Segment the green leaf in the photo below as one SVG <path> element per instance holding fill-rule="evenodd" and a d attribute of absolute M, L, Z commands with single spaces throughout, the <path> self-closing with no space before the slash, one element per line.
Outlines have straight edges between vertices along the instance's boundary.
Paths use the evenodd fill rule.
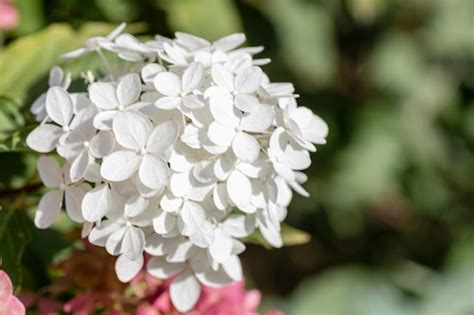
<path fill-rule="evenodd" d="M 51 67 L 59 63 L 61 54 L 77 48 L 83 44 L 87 38 L 97 35 L 102 35 L 106 34 L 112 30 L 114 25 L 102 23 L 89 23 L 81 27 L 78 31 L 74 31 L 71 26 L 64 24 L 54 24 L 39 32 L 21 38 L 13 42 L 0 52 L 0 94 L 4 94 L 16 98 L 24 100 L 28 90 L 40 79 L 46 80 L 48 74 Z M 81 72 L 89 69 L 81 67 Z M 81 65 L 84 65 L 84 60 L 80 60 Z M 74 76 L 79 73 L 73 73 Z"/>
<path fill-rule="evenodd" d="M 276 0 L 267 3 L 263 8 L 273 22 L 275 28 L 281 39 L 280 45 L 282 46 L 281 55 L 285 60 L 290 69 L 302 78 L 302 84 L 309 84 L 313 85 L 327 84 L 334 76 L 337 68 L 335 45 L 333 41 L 335 30 L 329 10 L 322 5 L 313 2 L 303 1 Z"/>
<path fill-rule="evenodd" d="M 95 0 L 96 5 L 107 18 L 109 20 L 117 22 L 128 22 L 134 20 L 136 20 L 139 13 L 139 6 L 137 2 L 132 0 Z"/>
<path fill-rule="evenodd" d="M 411 93 L 418 87 L 419 83 L 426 79 L 426 72 L 427 70 L 423 54 L 423 50 L 421 50 L 418 43 L 403 33 L 394 32 L 386 35 L 377 45 L 370 59 L 370 63 L 369 68 L 374 81 L 379 87 L 393 92 L 403 96 Z"/>
<path fill-rule="evenodd" d="M 281 232 L 284 246 L 288 246 L 299 245 L 304 244 L 310 241 L 311 237 L 307 232 L 302 231 L 283 223 L 281 226 Z M 244 242 L 252 244 L 262 245 L 266 248 L 272 248 L 272 246 L 266 241 L 258 230 L 257 230 L 244 240 Z"/>
<path fill-rule="evenodd" d="M 474 3 L 472 0 L 460 0 L 454 1 L 446 0 L 434 1 L 435 6 L 433 15 L 429 22 L 429 26 L 425 31 L 425 36 L 432 51 L 437 55 L 451 59 L 460 58 L 470 58 L 474 57 L 473 21 Z"/>
<path fill-rule="evenodd" d="M 0 144 L 0 153 L 5 152 L 29 152 L 33 153 L 34 151 L 29 148 L 26 144 L 26 138 L 31 130 L 37 126 L 35 125 L 30 125 L 17 130 L 11 133 L 3 140 L 0 138 L 2 141 Z"/>
<path fill-rule="evenodd" d="M 20 22 L 17 28 L 14 30 L 15 34 L 22 36 L 36 31 L 45 25 L 45 19 L 43 5 L 43 0 L 15 0 L 15 3 L 19 11 L 20 17 Z"/>
<path fill-rule="evenodd" d="M 169 1 L 163 1 L 163 8 L 167 13 L 170 28 L 174 31 L 178 31 L 187 32 L 210 40 L 214 40 L 220 37 L 236 32 L 241 31 L 241 22 L 236 8 L 231 0 L 191 0 Z"/>
<path fill-rule="evenodd" d="M 26 246 L 31 239 L 31 225 L 25 213 L 18 211 L 13 208 L 0 209 L 0 248 L 1 268 L 5 270 L 10 276 L 16 285 L 21 285 L 22 278 L 21 269 L 21 262 L 23 253 Z M 6 205 L 0 205 L 0 207 L 4 206 Z"/>
<path fill-rule="evenodd" d="M 24 118 L 19 109 L 19 105 L 11 98 L 6 96 L 0 95 L 0 142 L 4 140 L 16 129 L 23 126 L 25 122 Z M 2 146 L 1 142 L 0 147 Z"/>
<path fill-rule="evenodd" d="M 357 267 L 350 267 L 326 272 L 321 276 L 309 280 L 302 284 L 296 291 L 291 303 L 289 314 L 301 314 L 344 315 L 348 314 L 357 315 L 378 315 L 382 314 L 391 315 L 398 315 L 415 314 L 401 292 L 388 281 L 387 278 L 371 270 L 362 269 Z"/>

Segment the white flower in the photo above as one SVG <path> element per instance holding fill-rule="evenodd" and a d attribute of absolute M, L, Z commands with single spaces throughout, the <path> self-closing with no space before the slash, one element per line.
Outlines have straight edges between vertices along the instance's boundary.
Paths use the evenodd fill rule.
<path fill-rule="evenodd" d="M 84 222 L 81 212 L 81 201 L 85 194 L 90 188 L 88 184 L 72 184 L 69 175 L 69 166 L 66 162 L 62 170 L 56 160 L 51 157 L 43 156 L 38 159 L 37 168 L 42 181 L 46 187 L 55 189 L 48 192 L 41 198 L 34 219 L 35 225 L 39 228 L 45 229 L 51 226 L 60 212 L 63 202 L 63 198 L 65 198 L 66 210 L 69 217 L 74 221 L 79 223 Z"/>
<path fill-rule="evenodd" d="M 129 34 L 121 34 L 125 26 L 121 25 L 107 37 L 96 37 L 88 40 L 85 47 L 70 53 L 65 57 L 74 57 L 96 50 L 106 64 L 106 73 L 88 75 L 94 79 L 86 80 L 88 93 L 67 93 L 70 78 L 57 68 L 51 70 L 50 89 L 32 106 L 32 112 L 43 122 L 27 136 L 28 147 L 40 153 L 55 152 L 64 164 L 63 170 L 52 156 L 38 159 L 38 170 L 45 186 L 52 189 L 40 200 L 34 223 L 42 229 L 50 226 L 60 211 L 64 198 L 68 217 L 83 225 L 81 235 L 116 257 L 115 270 L 120 281 L 127 282 L 134 278 L 144 266 L 144 251 L 151 256 L 146 267 L 150 274 L 161 279 L 175 277 L 170 283 L 170 297 L 175 308 L 182 313 L 192 310 L 201 293 L 201 285 L 216 287 L 227 285 L 242 278 L 242 268 L 239 257 L 246 247 L 240 240 L 257 230 L 272 247 L 282 247 L 281 222 L 285 219 L 294 191 L 305 196 L 309 195 L 302 185 L 308 178 L 303 172 L 311 163 L 309 151 L 316 151 L 315 145 L 326 143 L 328 127 L 324 121 L 305 107 L 296 105 L 296 95 L 293 84 L 272 82 L 259 66 L 268 63 L 270 59 L 255 59 L 254 55 L 262 51 L 262 47 L 240 47 L 246 39 L 244 34 L 233 34 L 212 42 L 186 33 L 176 33 L 175 40 L 159 36 L 144 43 Z M 100 49 L 105 49 L 128 62 L 112 69 Z"/>
<path fill-rule="evenodd" d="M 58 86 L 63 88 L 67 90 L 71 82 L 71 77 L 70 73 L 64 74 L 63 70 L 60 67 L 56 66 L 50 70 L 49 77 L 49 87 Z M 33 115 L 35 115 L 35 119 L 38 121 L 42 121 L 47 115 L 46 110 L 46 93 L 43 93 L 35 100 L 31 106 L 30 110 Z"/>
<path fill-rule="evenodd" d="M 154 80 L 154 84 L 156 88 L 164 97 L 158 99 L 155 104 L 158 108 L 165 109 L 173 109 L 182 105 L 190 109 L 202 108 L 205 104 L 200 100 L 198 95 L 192 94 L 193 91 L 200 86 L 204 74 L 202 64 L 198 63 L 192 63 L 184 72 L 182 78 L 171 72 L 161 72 L 157 74 Z"/>
<path fill-rule="evenodd" d="M 113 122 L 113 130 L 117 142 L 125 149 L 116 151 L 104 158 L 101 168 L 101 175 L 106 179 L 112 181 L 123 181 L 133 176 L 138 170 L 139 178 L 144 185 L 153 189 L 160 189 L 166 185 L 168 180 L 168 167 L 164 159 L 166 151 L 173 145 L 177 138 L 179 125 L 174 121 L 169 121 L 159 124 L 154 128 L 149 120 L 138 112 L 130 111 L 117 115 Z"/>
<path fill-rule="evenodd" d="M 80 123 L 80 120 L 73 121 L 74 109 L 74 103 L 71 97 L 63 88 L 55 86 L 49 89 L 46 95 L 46 111 L 48 116 L 51 120 L 51 123 L 44 123 L 34 129 L 27 137 L 26 142 L 30 148 L 38 152 L 47 153 L 55 149 L 61 136 L 70 132 L 70 130 Z"/>
<path fill-rule="evenodd" d="M 117 85 L 107 82 L 98 82 L 91 84 L 89 91 L 90 99 L 101 111 L 94 117 L 94 125 L 97 129 L 104 130 L 111 130 L 114 117 L 120 112 L 133 108 L 133 105 L 138 101 L 141 90 L 141 85 L 139 76 L 136 74 L 128 74 L 119 80 Z"/>
<path fill-rule="evenodd" d="M 256 160 L 259 154 L 261 146 L 255 137 L 249 133 L 257 133 L 266 131 L 272 123 L 274 115 L 271 107 L 259 103 L 252 113 L 243 114 L 236 109 L 232 102 L 226 101 L 222 102 L 211 102 L 210 108 L 215 121 L 210 124 L 207 135 L 211 141 L 217 145 L 227 147 L 231 146 L 234 153 L 239 159 L 245 162 L 252 162 Z"/>
<path fill-rule="evenodd" d="M 213 66 L 211 72 L 213 81 L 216 85 L 206 90 L 205 96 L 210 98 L 210 103 L 213 104 L 224 102 L 231 102 L 240 110 L 246 112 L 252 112 L 259 103 L 258 99 L 253 93 L 257 91 L 262 81 L 262 70 L 258 67 L 249 67 L 242 70 L 235 75 L 225 66 L 218 64 Z"/>
<path fill-rule="evenodd" d="M 63 54 L 62 58 L 68 59 L 72 59 L 77 58 L 86 54 L 90 52 L 100 50 L 102 45 L 105 43 L 113 41 L 117 36 L 121 34 L 126 27 L 126 23 L 122 23 L 110 33 L 105 37 L 99 36 L 90 38 L 85 42 L 85 46 L 70 52 Z"/>
<path fill-rule="evenodd" d="M 117 53 L 118 57 L 127 61 L 136 62 L 143 61 L 147 59 L 152 61 L 156 58 L 157 54 L 150 49 L 149 47 L 142 43 L 136 38 L 129 34 L 121 34 L 116 37 L 114 42 L 108 41 L 102 41 L 99 43 L 101 47 L 110 51 Z"/>
<path fill-rule="evenodd" d="M 328 126 L 320 117 L 316 115 L 308 108 L 301 106 L 298 107 L 294 98 L 281 98 L 280 105 L 284 104 L 284 112 L 281 118 L 283 120 L 282 125 L 284 125 L 286 129 L 297 142 L 306 149 L 314 152 L 316 149 L 313 144 L 325 144 L 328 133 Z"/>

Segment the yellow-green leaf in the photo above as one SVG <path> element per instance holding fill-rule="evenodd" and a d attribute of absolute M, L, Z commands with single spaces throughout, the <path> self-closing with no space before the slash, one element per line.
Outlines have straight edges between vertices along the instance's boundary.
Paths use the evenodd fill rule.
<path fill-rule="evenodd" d="M 311 240 L 311 236 L 306 232 L 295 228 L 283 223 L 281 226 L 281 232 L 284 246 L 289 246 L 305 244 Z M 262 245 L 266 248 L 271 248 L 272 246 L 266 241 L 258 230 L 257 230 L 244 240 L 244 242 L 252 244 Z"/>
<path fill-rule="evenodd" d="M 162 1 L 163 9 L 168 13 L 167 17 L 170 28 L 174 31 L 178 31 L 187 32 L 210 40 L 214 40 L 218 38 L 241 30 L 241 21 L 236 7 L 231 0 L 191 0 L 169 1 Z"/>

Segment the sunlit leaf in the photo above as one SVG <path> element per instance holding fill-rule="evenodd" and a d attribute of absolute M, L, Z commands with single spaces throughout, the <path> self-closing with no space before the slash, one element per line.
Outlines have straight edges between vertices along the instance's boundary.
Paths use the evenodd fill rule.
<path fill-rule="evenodd" d="M 403 296 L 402 292 L 391 285 L 387 278 L 373 271 L 353 267 L 327 272 L 321 276 L 313 278 L 309 280 L 297 289 L 292 300 L 291 309 L 290 314 L 317 314 L 344 315 L 348 314 L 357 315 L 378 315 L 382 314 L 399 315 L 413 314 L 408 302 Z"/>
<path fill-rule="evenodd" d="M 263 8 L 273 22 L 277 32 L 280 36 L 281 54 L 289 68 L 300 76 L 304 84 L 312 83 L 314 85 L 326 84 L 332 79 L 335 74 L 336 66 L 336 54 L 333 40 L 334 30 L 333 20 L 329 13 L 329 10 L 322 5 L 313 2 L 297 1 L 278 0 L 267 2 Z"/>
<path fill-rule="evenodd" d="M 281 226 L 281 233 L 283 241 L 284 246 L 289 246 L 305 244 L 311 240 L 311 236 L 306 232 L 295 228 L 283 223 Z M 262 245 L 266 248 L 271 248 L 271 246 L 263 237 L 258 230 L 257 230 L 244 240 L 247 243 Z"/>
<path fill-rule="evenodd" d="M 87 24 L 78 31 L 74 31 L 71 26 L 64 24 L 54 24 L 39 32 L 21 38 L 13 42 L 0 52 L 0 94 L 4 94 L 13 97 L 23 99 L 29 88 L 40 79 L 46 80 L 48 74 L 51 67 L 61 62 L 60 57 L 61 54 L 81 46 L 88 37 L 95 35 L 106 34 L 112 30 L 114 26 L 109 24 L 99 23 L 92 24 Z M 87 70 L 87 68 L 82 68 L 81 72 Z M 84 65 L 83 61 L 80 62 Z"/>
<path fill-rule="evenodd" d="M 161 2 L 163 8 L 168 15 L 167 17 L 170 28 L 174 31 L 179 31 L 186 32 L 212 40 L 218 39 L 220 37 L 236 32 L 241 31 L 241 22 L 237 11 L 232 1 L 228 0 L 185 0 L 175 1 L 169 0 Z"/>

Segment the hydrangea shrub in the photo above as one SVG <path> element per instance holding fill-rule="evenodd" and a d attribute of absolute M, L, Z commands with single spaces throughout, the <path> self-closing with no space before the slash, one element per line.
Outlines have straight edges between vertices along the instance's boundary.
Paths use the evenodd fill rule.
<path fill-rule="evenodd" d="M 105 247 L 108 253 L 118 257 L 115 267 L 118 278 L 126 283 L 138 274 L 145 263 L 144 252 L 153 257 L 145 264 L 148 274 L 161 279 L 174 278 L 170 286 L 170 297 L 176 308 L 183 312 L 190 310 L 200 298 L 201 286 L 221 287 L 243 279 L 239 255 L 246 249 L 242 240 L 257 230 L 274 248 L 283 246 L 280 228 L 294 191 L 304 196 L 309 195 L 302 185 L 307 179 L 302 171 L 311 165 L 310 152 L 316 151 L 315 144 L 324 144 L 329 129 L 326 123 L 308 108 L 297 105 L 293 84 L 272 82 L 262 69 L 271 60 L 254 58 L 264 47 L 240 47 L 245 41 L 245 34 L 233 34 L 213 42 L 191 35 L 178 32 L 173 40 L 158 35 L 152 40 L 143 43 L 133 36 L 124 32 L 124 23 L 106 37 L 95 37 L 88 40 L 83 47 L 64 55 L 65 58 L 77 58 L 94 51 L 104 62 L 109 71 L 100 77 L 84 68 L 87 90 L 79 93 L 67 92 L 72 78 L 57 67 L 51 70 L 48 90 L 30 108 L 40 124 L 27 137 L 27 146 L 42 154 L 57 153 L 59 160 L 51 154 L 39 157 L 37 168 L 44 185 L 50 189 L 40 200 L 34 221 L 38 228 L 49 228 L 64 207 L 70 219 L 82 225 L 82 235 L 95 245 Z M 112 53 L 126 61 L 125 66 L 110 65 L 103 52 Z"/>

